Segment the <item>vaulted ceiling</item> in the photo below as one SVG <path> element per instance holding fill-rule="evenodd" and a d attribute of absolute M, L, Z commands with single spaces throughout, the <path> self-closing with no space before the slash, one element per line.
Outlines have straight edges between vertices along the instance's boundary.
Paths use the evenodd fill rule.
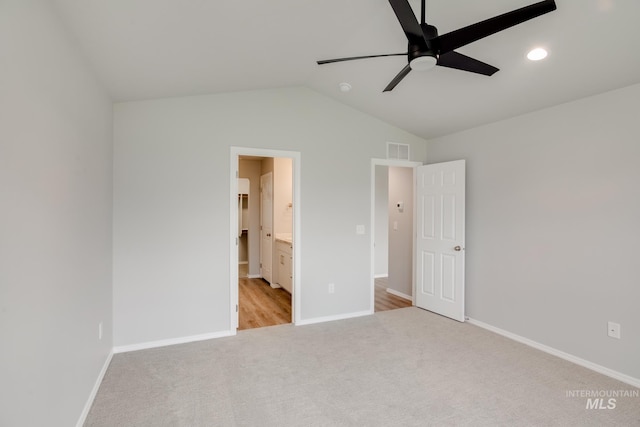
<path fill-rule="evenodd" d="M 405 57 L 386 57 L 318 66 L 315 60 L 339 57 L 406 52 L 406 39 L 388 0 L 53 0 L 61 18 L 115 101 L 123 101 L 294 86 L 305 86 L 427 139 L 640 82 L 640 24 L 640 0 L 556 0 L 557 10 L 461 48 L 459 52 L 498 67 L 501 71 L 490 77 L 439 67 L 427 72 L 412 72 L 391 92 L 383 93 L 384 86 L 407 64 Z M 538 0 L 427 0 L 427 22 L 436 26 L 441 34 L 534 3 Z M 539 45 L 550 51 L 547 59 L 535 63 L 526 59 L 526 52 Z M 338 88 L 341 82 L 351 83 L 352 91 L 344 93 Z M 413 10 L 419 15 L 420 1 L 410 0 Z"/>

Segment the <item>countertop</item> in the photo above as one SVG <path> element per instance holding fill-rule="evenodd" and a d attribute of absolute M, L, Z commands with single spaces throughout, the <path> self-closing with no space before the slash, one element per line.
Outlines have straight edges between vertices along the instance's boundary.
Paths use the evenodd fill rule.
<path fill-rule="evenodd" d="M 275 235 L 276 241 L 280 241 L 292 245 L 292 234 L 290 233 L 278 233 Z"/>

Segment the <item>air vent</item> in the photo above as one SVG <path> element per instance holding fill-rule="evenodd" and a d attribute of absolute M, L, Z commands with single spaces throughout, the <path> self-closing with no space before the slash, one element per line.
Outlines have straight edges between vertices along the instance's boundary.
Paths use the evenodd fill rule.
<path fill-rule="evenodd" d="M 405 160 L 409 160 L 410 154 L 409 148 L 410 148 L 408 144 L 403 144 L 391 142 L 387 142 L 387 159 Z"/>

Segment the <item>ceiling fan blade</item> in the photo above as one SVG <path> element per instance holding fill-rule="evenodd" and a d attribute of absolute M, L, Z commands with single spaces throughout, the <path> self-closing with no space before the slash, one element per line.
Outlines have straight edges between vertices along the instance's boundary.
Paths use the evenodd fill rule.
<path fill-rule="evenodd" d="M 477 23 L 439 36 L 430 41 L 431 47 L 436 49 L 441 55 L 503 30 L 557 9 L 554 0 L 545 0 Z"/>
<path fill-rule="evenodd" d="M 413 44 L 424 45 L 426 41 L 421 27 L 417 20 L 415 15 L 408 1 L 409 0 L 388 0 L 398 19 L 409 42 Z"/>
<path fill-rule="evenodd" d="M 437 65 L 461 70 L 489 76 L 493 75 L 495 72 L 499 71 L 499 69 L 483 62 L 459 53 L 454 51 L 451 51 L 439 56 Z"/>
<path fill-rule="evenodd" d="M 383 92 L 385 92 L 393 90 L 400 82 L 411 70 L 410 66 L 411 65 L 407 64 L 386 87 Z"/>
<path fill-rule="evenodd" d="M 406 53 L 396 53 L 392 54 L 370 55 L 366 56 L 350 57 L 333 59 L 325 60 L 321 60 L 317 61 L 317 64 L 320 65 L 339 62 L 355 60 L 373 58 L 381 57 L 398 56 L 404 56 L 409 55 Z"/>

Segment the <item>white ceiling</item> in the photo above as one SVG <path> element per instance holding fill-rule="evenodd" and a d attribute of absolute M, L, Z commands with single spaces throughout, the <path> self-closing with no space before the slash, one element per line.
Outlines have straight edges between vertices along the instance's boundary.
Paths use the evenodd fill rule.
<path fill-rule="evenodd" d="M 387 0 L 53 0 L 62 18 L 115 101 L 121 101 L 293 86 L 305 86 L 420 136 L 430 138 L 640 82 L 640 25 L 640 0 L 556 0 L 557 10 L 457 50 L 501 69 L 492 78 L 442 67 L 425 73 L 413 72 L 391 92 L 382 93 L 383 88 L 407 64 L 404 57 L 380 58 L 318 66 L 315 60 L 349 56 L 406 52 L 406 38 Z M 427 22 L 436 26 L 441 34 L 532 3 L 538 0 L 427 0 Z M 527 50 L 542 45 L 551 53 L 546 60 L 533 63 L 525 58 Z M 339 82 L 349 82 L 353 87 L 352 92 L 342 93 L 338 87 Z M 420 1 L 410 0 L 414 10 L 419 14 Z"/>

